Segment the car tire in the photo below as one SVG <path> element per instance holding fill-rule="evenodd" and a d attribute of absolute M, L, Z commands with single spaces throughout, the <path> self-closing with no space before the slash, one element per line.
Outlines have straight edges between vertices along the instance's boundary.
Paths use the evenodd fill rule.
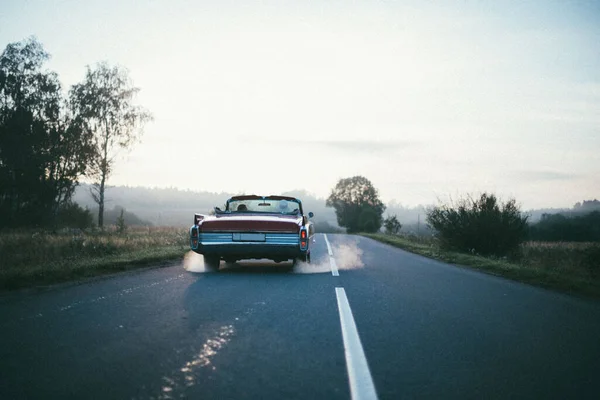
<path fill-rule="evenodd" d="M 299 262 L 310 263 L 311 261 L 310 257 L 310 253 L 307 253 L 293 259 L 293 266 L 297 266 L 295 265 Z"/>
<path fill-rule="evenodd" d="M 219 268 L 220 261 L 220 257 L 218 256 L 206 256 L 205 254 L 204 258 L 204 262 L 205 268 L 208 271 L 217 271 Z"/>
<path fill-rule="evenodd" d="M 302 259 L 302 261 L 308 264 L 312 263 L 311 262 L 311 260 L 310 253 L 307 253 L 303 255 L 301 259 Z"/>

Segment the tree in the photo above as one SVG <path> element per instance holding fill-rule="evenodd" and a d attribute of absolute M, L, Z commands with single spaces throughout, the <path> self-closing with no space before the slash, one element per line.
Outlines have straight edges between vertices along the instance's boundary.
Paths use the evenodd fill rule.
<path fill-rule="evenodd" d="M 581 212 L 600 211 L 600 202 L 596 199 L 592 200 L 585 200 L 581 203 L 582 202 L 578 202 L 573 206 L 574 211 L 579 212 Z"/>
<path fill-rule="evenodd" d="M 117 231 L 120 234 L 126 233 L 125 232 L 127 228 L 124 216 L 125 210 L 123 207 L 119 216 L 116 221 Z"/>
<path fill-rule="evenodd" d="M 70 100 L 73 105 L 76 120 L 90 132 L 94 135 L 95 145 L 95 155 L 92 165 L 92 175 L 96 181 L 91 192 L 95 202 L 99 205 L 98 226 L 103 228 L 106 183 L 111 174 L 115 160 L 120 150 L 130 148 L 139 138 L 145 123 L 152 119 L 151 114 L 144 109 L 133 104 L 133 100 L 139 89 L 133 86 L 127 71 L 117 66 L 112 67 L 104 62 L 99 64 L 93 69 L 88 66 L 86 75 L 83 82 L 73 86 L 70 92 Z"/>
<path fill-rule="evenodd" d="M 460 200 L 457 205 L 441 205 L 427 211 L 427 221 L 430 226 L 437 231 L 437 235 L 445 247 L 487 255 L 503 256 L 517 249 L 520 244 L 527 238 L 527 216 L 523 216 L 514 198 L 502 204 L 498 201 L 495 195 L 484 193 L 478 199 L 468 198 Z"/>
<path fill-rule="evenodd" d="M 534 224 L 529 227 L 529 240 L 550 241 L 588 242 L 595 241 L 600 241 L 600 211 L 593 211 L 586 214 L 577 214 L 573 216 L 568 216 L 561 214 L 543 214 L 541 219 L 538 223 Z"/>
<path fill-rule="evenodd" d="M 347 228 L 348 232 L 376 232 L 381 228 L 382 222 L 382 215 L 385 209 L 385 205 L 381 201 L 378 196 L 378 192 L 367 178 L 360 176 L 356 176 L 349 178 L 340 179 L 331 193 L 326 202 L 326 207 L 333 207 L 335 210 L 338 224 L 343 227 Z"/>
<path fill-rule="evenodd" d="M 393 235 L 397 235 L 400 230 L 402 226 L 395 215 L 393 216 L 389 216 L 383 221 L 383 225 L 387 234 Z"/>
<path fill-rule="evenodd" d="M 50 56 L 35 38 L 9 44 L 0 56 L 0 220 L 7 226 L 53 224 L 60 208 L 68 205 L 78 178 L 85 172 L 91 149 L 91 139 L 70 119 L 68 105 L 61 96 L 61 86 L 56 73 L 44 70 L 43 66 Z"/>
<path fill-rule="evenodd" d="M 68 207 L 75 189 L 78 183 L 78 179 L 89 171 L 89 167 L 94 159 L 94 152 L 93 137 L 90 132 L 76 120 L 72 116 L 71 104 L 67 102 L 64 107 L 65 111 L 60 121 L 55 128 L 51 131 L 52 157 L 48 167 L 47 172 L 54 189 L 56 198 L 55 204 L 57 208 Z"/>
<path fill-rule="evenodd" d="M 72 202 L 63 205 L 59 210 L 56 227 L 65 228 L 77 228 L 82 230 L 93 227 L 93 216 L 89 209 L 83 208 L 77 204 Z"/>

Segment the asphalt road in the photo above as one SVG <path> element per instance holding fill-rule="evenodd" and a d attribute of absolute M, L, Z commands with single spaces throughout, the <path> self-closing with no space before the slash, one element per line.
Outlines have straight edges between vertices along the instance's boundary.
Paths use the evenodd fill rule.
<path fill-rule="evenodd" d="M 439 398 L 450 399 L 515 398 L 600 399 L 600 303 L 570 297 L 426 259 L 366 238 L 342 235 L 327 235 L 332 258 L 324 236 L 318 234 L 313 252 L 314 264 L 290 270 L 271 263 L 255 262 L 222 267 L 219 273 L 194 273 L 184 270 L 183 261 L 167 268 L 153 269 L 77 285 L 64 286 L 41 292 L 8 293 L 0 296 L 0 399 L 53 398 L 167 399 L 172 398 L 225 399 L 344 399 L 376 396 L 381 399 Z"/>

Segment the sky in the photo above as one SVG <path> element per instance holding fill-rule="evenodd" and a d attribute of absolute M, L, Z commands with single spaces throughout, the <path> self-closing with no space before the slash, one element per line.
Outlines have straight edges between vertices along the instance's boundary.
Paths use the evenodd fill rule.
<path fill-rule="evenodd" d="M 380 0 L 352 1 L 268 1 L 0 0 L 0 48 L 34 35 L 52 56 L 46 67 L 58 73 L 65 91 L 84 77 L 86 66 L 102 61 L 126 67 L 135 86 L 141 88 L 135 102 L 152 112 L 154 121 L 146 125 L 141 142 L 118 159 L 108 184 L 189 189 L 215 192 L 272 194 L 301 189 L 326 198 L 339 179 L 359 175 L 369 178 L 383 199 L 407 206 L 430 204 L 488 191 L 504 199 L 515 198 L 523 208 L 567 207 L 586 199 L 600 198 L 600 1 L 402 1 Z"/>

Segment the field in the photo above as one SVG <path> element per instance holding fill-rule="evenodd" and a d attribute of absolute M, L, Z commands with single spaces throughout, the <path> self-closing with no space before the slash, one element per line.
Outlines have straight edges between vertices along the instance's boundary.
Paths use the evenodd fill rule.
<path fill-rule="evenodd" d="M 160 227 L 128 228 L 125 233 L 118 234 L 113 227 L 103 232 L 97 231 L 84 232 L 77 230 L 62 231 L 57 233 L 45 232 L 17 231 L 0 233 L 0 290 L 44 285 L 133 269 L 156 263 L 182 258 L 188 248 L 188 234 L 186 229 Z"/>
<path fill-rule="evenodd" d="M 45 232 L 17 231 L 0 233 L 0 290 L 46 285 L 134 269 L 171 260 L 182 259 L 188 248 L 188 233 L 186 229 L 161 227 L 130 228 L 121 235 L 112 227 L 103 232 L 97 231 L 84 232 L 78 231 Z M 404 249 L 419 254 L 454 264 L 468 267 L 527 283 L 575 294 L 600 298 L 600 243 L 528 242 L 522 245 L 519 252 L 510 258 L 489 258 L 441 249 L 435 239 L 410 236 L 395 236 L 380 234 L 364 234 L 369 237 Z"/>
<path fill-rule="evenodd" d="M 516 254 L 509 258 L 493 258 L 445 250 L 440 247 L 434 238 L 420 238 L 412 236 L 396 236 L 380 234 L 365 234 L 363 235 L 424 256 L 502 276 L 526 283 L 544 287 L 582 296 L 600 298 L 600 243 L 530 242 L 524 243 Z"/>
<path fill-rule="evenodd" d="M 547 270 L 559 274 L 567 274 L 587 279 L 600 279 L 600 243 L 555 242 L 527 242 L 521 248 L 519 259 L 521 263 L 531 268 Z"/>

